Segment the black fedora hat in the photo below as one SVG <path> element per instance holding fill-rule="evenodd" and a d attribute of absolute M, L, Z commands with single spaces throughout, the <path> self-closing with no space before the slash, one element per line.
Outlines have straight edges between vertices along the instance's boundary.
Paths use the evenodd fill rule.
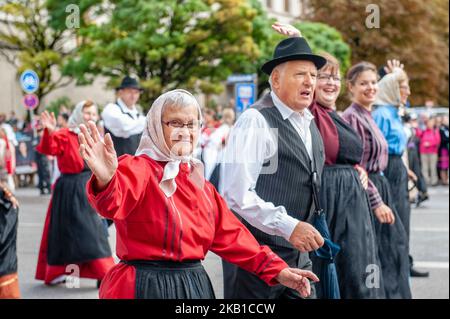
<path fill-rule="evenodd" d="M 116 91 L 121 89 L 130 88 L 138 90 L 143 91 L 143 90 L 139 85 L 136 79 L 133 78 L 129 76 L 125 76 L 122 81 L 120 87 L 119 85 L 116 89 Z"/>
<path fill-rule="evenodd" d="M 326 63 L 326 59 L 318 55 L 313 54 L 311 49 L 306 40 L 302 37 L 292 37 L 283 40 L 277 45 L 274 51 L 273 59 L 265 63 L 261 68 L 262 71 L 267 74 L 270 75 L 273 69 L 278 65 L 285 62 L 295 60 L 303 60 L 310 61 L 314 63 L 317 69 L 322 68 Z"/>

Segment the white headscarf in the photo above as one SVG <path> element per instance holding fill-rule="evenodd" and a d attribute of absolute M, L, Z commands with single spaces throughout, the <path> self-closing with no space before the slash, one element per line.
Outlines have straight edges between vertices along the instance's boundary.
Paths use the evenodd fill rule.
<path fill-rule="evenodd" d="M 375 102 L 373 103 L 376 105 L 392 105 L 398 107 L 402 107 L 400 92 L 400 88 L 399 81 L 403 79 L 407 79 L 407 75 L 403 70 L 399 69 L 395 69 L 394 72 L 388 74 L 383 77 L 378 83 L 378 90 Z"/>
<path fill-rule="evenodd" d="M 80 132 L 79 126 L 80 124 L 84 124 L 83 113 L 83 107 L 87 101 L 88 100 L 84 100 L 80 102 L 75 106 L 75 107 L 69 118 L 68 123 L 69 130 L 77 134 L 81 133 Z M 97 106 L 94 104 L 90 105 L 93 106 Z"/>
<path fill-rule="evenodd" d="M 170 197 L 175 193 L 177 186 L 175 179 L 179 172 L 179 167 L 180 163 L 189 163 L 191 167 L 191 179 L 199 188 L 203 188 L 204 182 L 203 163 L 192 156 L 192 152 L 189 156 L 178 156 L 171 153 L 165 141 L 162 124 L 162 118 L 165 107 L 171 105 L 183 107 L 195 105 L 198 108 L 199 120 L 201 120 L 201 109 L 195 97 L 189 92 L 185 90 L 177 89 L 164 93 L 155 100 L 146 117 L 146 128 L 143 133 L 136 155 L 144 154 L 157 161 L 167 162 L 164 168 L 163 176 L 159 184 L 159 186 L 166 196 Z"/>

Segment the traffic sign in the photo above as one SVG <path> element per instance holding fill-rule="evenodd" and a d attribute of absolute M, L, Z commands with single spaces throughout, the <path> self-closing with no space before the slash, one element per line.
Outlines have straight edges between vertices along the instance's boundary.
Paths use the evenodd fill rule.
<path fill-rule="evenodd" d="M 242 113 L 247 108 L 255 102 L 255 89 L 256 87 L 254 83 L 237 83 L 235 86 L 236 108 L 236 112 L 238 113 Z"/>
<path fill-rule="evenodd" d="M 34 110 L 39 104 L 39 99 L 37 95 L 33 94 L 28 94 L 24 96 L 23 101 L 24 106 L 29 110 Z"/>
<path fill-rule="evenodd" d="M 32 70 L 25 70 L 21 75 L 20 80 L 21 86 L 24 91 L 29 94 L 34 93 L 39 87 L 39 78 L 37 74 Z"/>

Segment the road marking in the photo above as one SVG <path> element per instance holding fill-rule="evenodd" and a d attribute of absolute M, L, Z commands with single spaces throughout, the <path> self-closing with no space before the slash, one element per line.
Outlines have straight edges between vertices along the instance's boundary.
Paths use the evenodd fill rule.
<path fill-rule="evenodd" d="M 424 268 L 439 269 L 449 269 L 449 262 L 440 262 L 424 261 L 420 261 L 416 262 L 415 260 L 414 265 L 414 267 Z"/>
<path fill-rule="evenodd" d="M 411 231 L 424 232 L 449 232 L 449 228 L 445 228 L 429 227 L 416 227 L 411 229 L 413 230 Z"/>

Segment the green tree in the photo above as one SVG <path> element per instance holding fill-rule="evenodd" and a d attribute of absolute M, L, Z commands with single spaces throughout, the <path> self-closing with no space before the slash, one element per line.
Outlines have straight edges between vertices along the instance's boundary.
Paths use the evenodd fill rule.
<path fill-rule="evenodd" d="M 70 50 L 67 45 L 67 40 L 71 33 L 70 30 L 65 29 L 59 30 L 52 29 L 49 25 L 49 19 L 44 0 L 9 0 L 0 2 L 0 54 L 11 64 L 17 68 L 17 79 L 25 69 L 33 69 L 38 75 L 40 79 L 40 84 L 39 88 L 35 93 L 40 100 L 55 89 L 63 87 L 70 83 L 70 78 L 64 78 L 58 71 L 63 64 L 65 60 L 70 54 Z"/>
<path fill-rule="evenodd" d="M 323 0 L 309 0 L 307 5 L 311 8 L 308 18 L 314 21 L 325 22 L 341 32 L 345 41 L 349 44 L 352 50 L 352 64 L 364 60 L 370 61 L 380 67 L 385 64 L 386 60 L 394 58 L 399 59 L 403 62 L 410 78 L 410 84 L 412 92 L 411 101 L 413 105 L 422 103 L 430 97 L 442 105 L 448 105 L 448 0 L 427 1 L 417 0 L 401 0 L 397 1 L 379 0 L 375 1 L 379 9 L 379 28 L 367 28 L 366 19 L 370 22 L 372 12 L 366 12 L 366 8 L 375 2 L 370 0 L 360 0 L 356 1 L 338 0 L 333 1 Z"/>
<path fill-rule="evenodd" d="M 223 80 L 232 73 L 241 71 L 241 61 L 255 62 L 260 53 L 257 45 L 252 36 L 252 22 L 258 13 L 246 0 L 170 0 L 166 1 L 152 0 L 112 0 L 108 1 L 84 1 L 79 5 L 84 22 L 77 31 L 80 44 L 77 49 L 76 54 L 64 67 L 64 73 L 76 78 L 78 84 L 90 84 L 99 74 L 109 78 L 108 87 L 114 87 L 126 73 L 137 76 L 145 90 L 141 100 L 142 105 L 147 108 L 156 96 L 169 89 L 181 87 L 197 92 L 210 93 L 220 93 L 223 89 Z M 47 0 L 56 30 L 64 23 L 63 9 L 72 0 Z"/>

